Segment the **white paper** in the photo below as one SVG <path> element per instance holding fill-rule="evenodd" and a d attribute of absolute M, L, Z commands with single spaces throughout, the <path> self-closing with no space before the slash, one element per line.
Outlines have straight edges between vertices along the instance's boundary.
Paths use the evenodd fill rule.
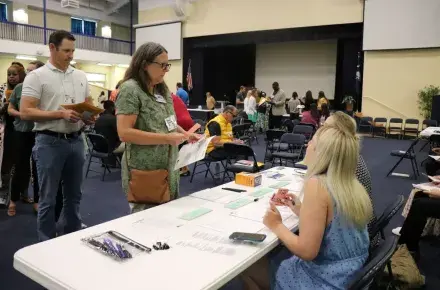
<path fill-rule="evenodd" d="M 428 191 L 432 189 L 436 189 L 440 188 L 436 185 L 430 182 L 429 183 L 415 184 L 413 184 L 413 187 L 417 189 L 423 190 L 424 191 Z"/>
<path fill-rule="evenodd" d="M 231 213 L 233 216 L 241 218 L 259 222 L 263 222 L 264 216 L 267 210 L 270 206 L 269 202 L 271 197 L 264 197 L 258 201 L 241 208 Z M 286 206 L 276 206 L 280 213 L 283 221 L 293 215 L 291 209 Z"/>
<path fill-rule="evenodd" d="M 193 193 L 191 196 L 194 197 L 206 200 L 225 204 L 235 200 L 243 196 L 243 194 L 214 188 L 209 188 L 211 189 L 207 189 Z"/>
<path fill-rule="evenodd" d="M 440 160 L 440 156 L 429 155 L 429 157 L 430 157 L 436 161 L 439 161 Z"/>
<path fill-rule="evenodd" d="M 218 220 L 202 224 L 199 225 L 199 226 L 223 233 L 228 234 L 235 232 L 257 233 L 266 226 L 261 222 L 257 222 L 252 220 L 232 217 L 228 219 L 224 220 Z M 238 221 L 231 221 L 232 218 Z"/>
<path fill-rule="evenodd" d="M 211 141 L 215 136 L 208 138 L 204 138 L 195 143 L 190 143 L 185 145 L 180 149 L 177 161 L 175 167 L 175 171 L 183 167 L 191 164 L 201 160 L 205 158 L 206 152 L 208 146 Z"/>

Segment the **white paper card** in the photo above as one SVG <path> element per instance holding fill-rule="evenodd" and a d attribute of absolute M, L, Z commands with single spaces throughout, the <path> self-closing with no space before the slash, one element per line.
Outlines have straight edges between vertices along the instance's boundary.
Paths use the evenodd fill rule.
<path fill-rule="evenodd" d="M 201 160 L 205 158 L 206 152 L 208 146 L 211 141 L 215 136 L 208 138 L 204 138 L 194 143 L 190 143 L 185 145 L 180 149 L 177 161 L 175 167 L 175 171 L 183 167 L 191 164 Z"/>

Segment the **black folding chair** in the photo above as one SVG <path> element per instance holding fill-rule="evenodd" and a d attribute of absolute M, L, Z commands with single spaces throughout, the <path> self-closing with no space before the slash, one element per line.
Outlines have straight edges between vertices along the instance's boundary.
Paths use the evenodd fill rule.
<path fill-rule="evenodd" d="M 413 135 L 417 138 L 419 134 L 419 120 L 417 119 L 406 119 L 403 131 L 403 137 L 407 136 L 408 134 Z"/>
<path fill-rule="evenodd" d="M 285 160 L 287 166 L 287 162 L 290 161 L 294 164 L 299 161 L 303 155 L 303 151 L 306 137 L 303 135 L 290 133 L 286 133 L 281 137 L 280 144 L 288 144 L 288 152 L 279 150 L 272 153 L 272 167 L 273 167 L 275 159 L 279 158 L 279 165 L 282 166 L 282 160 Z"/>
<path fill-rule="evenodd" d="M 102 165 L 103 169 L 101 180 L 103 181 L 105 177 L 107 170 L 110 174 L 111 172 L 109 167 L 113 165 L 108 162 L 111 160 L 116 160 L 117 165 L 120 167 L 120 159 L 123 154 L 117 154 L 113 153 L 112 148 L 110 148 L 107 140 L 103 135 L 91 133 L 86 134 L 87 138 L 90 142 L 91 146 L 89 149 L 89 156 L 87 168 L 85 177 L 87 178 L 90 170 L 97 173 L 102 173 L 97 171 L 90 169 L 91 163 L 97 163 Z M 100 161 L 94 161 L 95 159 Z"/>
<path fill-rule="evenodd" d="M 243 120 L 243 124 L 248 124 L 250 125 L 249 130 L 248 128 L 245 132 L 245 136 L 246 135 L 250 138 L 250 142 L 253 138 L 255 140 L 258 145 L 259 143 L 258 144 L 257 130 L 255 129 L 255 125 L 251 120 L 245 119 Z"/>
<path fill-rule="evenodd" d="M 242 123 L 244 124 L 234 125 L 232 128 L 234 137 L 241 140 L 246 144 L 251 145 L 251 138 L 248 133 L 252 125 L 253 124 L 246 123 Z"/>
<path fill-rule="evenodd" d="M 394 135 L 398 136 L 398 139 L 400 139 L 402 135 L 403 123 L 403 119 L 399 118 L 391 118 L 389 121 L 388 131 L 388 135 Z"/>
<path fill-rule="evenodd" d="M 265 157 L 264 161 L 268 161 L 272 160 L 272 153 L 277 150 L 282 151 L 287 151 L 288 149 L 288 145 L 286 144 L 281 144 L 278 142 L 282 139 L 281 138 L 286 132 L 282 130 L 280 130 L 270 129 L 266 131 L 266 142 Z"/>
<path fill-rule="evenodd" d="M 403 195 L 398 195 L 393 202 L 389 203 L 386 207 L 382 213 L 370 227 L 369 232 L 370 240 L 372 240 L 379 232 L 380 234 L 382 239 L 386 239 L 385 238 L 384 230 L 391 220 L 401 208 L 403 206 L 404 202 L 405 199 Z"/>
<path fill-rule="evenodd" d="M 362 129 L 365 128 L 369 131 L 366 131 L 371 134 L 373 134 L 373 127 L 372 122 L 373 124 L 373 118 L 371 117 L 365 116 L 367 117 L 362 117 L 360 120 L 358 128 L 359 128 L 359 132 L 362 132 Z"/>
<path fill-rule="evenodd" d="M 204 134 L 206 123 L 204 120 L 200 119 L 194 119 L 193 122 L 200 125 L 200 128 L 195 132 L 199 134 Z"/>
<path fill-rule="evenodd" d="M 381 117 L 375 117 L 373 121 L 373 129 L 372 134 L 373 132 L 373 137 L 376 135 L 383 135 L 385 138 L 387 134 L 387 118 Z"/>
<path fill-rule="evenodd" d="M 399 159 L 397 163 L 393 166 L 389 172 L 388 171 L 387 177 L 391 174 L 398 175 L 392 172 L 396 169 L 399 164 L 405 159 L 406 159 L 410 160 L 413 171 L 414 177 L 414 179 L 417 179 L 419 175 L 419 171 L 417 162 L 416 158 L 416 154 L 414 148 L 417 143 L 418 143 L 419 139 L 415 139 L 411 144 L 409 148 L 405 151 L 401 150 L 395 150 L 391 151 L 390 155 L 392 156 L 399 157 Z"/>
<path fill-rule="evenodd" d="M 250 146 L 232 143 L 224 143 L 224 149 L 227 153 L 227 157 L 225 169 L 223 177 L 223 183 L 225 180 L 226 176 L 231 179 L 228 172 L 232 172 L 235 177 L 235 173 L 243 172 L 254 173 L 258 172 L 264 168 L 264 164 L 259 165 L 257 161 L 256 156 L 253 150 Z M 238 162 L 232 163 L 237 160 L 237 158 L 241 158 L 237 161 L 247 160 L 250 158 L 251 156 L 251 165 L 236 163 Z"/>
<path fill-rule="evenodd" d="M 213 163 L 217 163 L 221 165 L 222 168 L 223 166 L 223 171 L 219 172 L 218 173 L 219 176 L 226 171 L 224 162 L 226 162 L 226 158 L 222 159 L 217 159 L 212 157 L 208 155 L 205 156 L 205 158 L 199 161 L 195 162 L 193 169 L 191 173 L 190 183 L 192 183 L 193 179 L 195 175 L 205 173 L 205 180 L 209 173 L 211 177 L 214 182 L 214 184 L 217 184 L 217 180 L 216 180 L 215 176 L 210 169 L 211 164 Z M 196 171 L 196 169 L 201 166 L 205 166 L 205 170 Z"/>
<path fill-rule="evenodd" d="M 306 124 L 300 123 L 300 124 L 294 127 L 292 133 L 295 134 L 300 134 L 304 136 L 305 136 L 305 143 L 308 143 L 312 138 L 315 131 L 315 127 L 314 126 L 310 124 Z"/>
<path fill-rule="evenodd" d="M 379 289 L 378 283 L 378 279 L 382 277 L 383 270 L 389 263 L 397 248 L 398 241 L 398 237 L 392 235 L 391 237 L 383 241 L 371 252 L 367 261 L 363 268 L 356 273 L 347 288 L 350 290 Z M 386 289 L 395 289 L 393 282 L 393 275 L 389 268 L 390 287 Z"/>

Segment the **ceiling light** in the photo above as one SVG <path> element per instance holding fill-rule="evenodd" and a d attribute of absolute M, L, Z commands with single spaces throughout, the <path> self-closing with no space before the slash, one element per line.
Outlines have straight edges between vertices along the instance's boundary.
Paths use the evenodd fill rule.
<path fill-rule="evenodd" d="M 32 56 L 21 55 L 17 55 L 16 58 L 17 59 L 24 60 L 28 60 L 33 61 L 37 60 L 37 58 Z"/>
<path fill-rule="evenodd" d="M 130 66 L 127 64 L 119 64 L 118 67 L 123 68 L 127 68 Z"/>
<path fill-rule="evenodd" d="M 104 66 L 109 67 L 114 66 L 112 64 L 102 63 L 98 63 L 99 66 Z"/>
<path fill-rule="evenodd" d="M 113 37 L 112 36 L 112 31 L 111 27 L 106 25 L 101 28 L 101 31 L 102 37 L 109 38 Z"/>

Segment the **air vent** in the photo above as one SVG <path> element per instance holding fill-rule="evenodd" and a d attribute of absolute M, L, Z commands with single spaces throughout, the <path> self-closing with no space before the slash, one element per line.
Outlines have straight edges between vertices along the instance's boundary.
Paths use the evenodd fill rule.
<path fill-rule="evenodd" d="M 64 8 L 79 8 L 79 1 L 77 0 L 61 0 L 61 7 Z"/>

